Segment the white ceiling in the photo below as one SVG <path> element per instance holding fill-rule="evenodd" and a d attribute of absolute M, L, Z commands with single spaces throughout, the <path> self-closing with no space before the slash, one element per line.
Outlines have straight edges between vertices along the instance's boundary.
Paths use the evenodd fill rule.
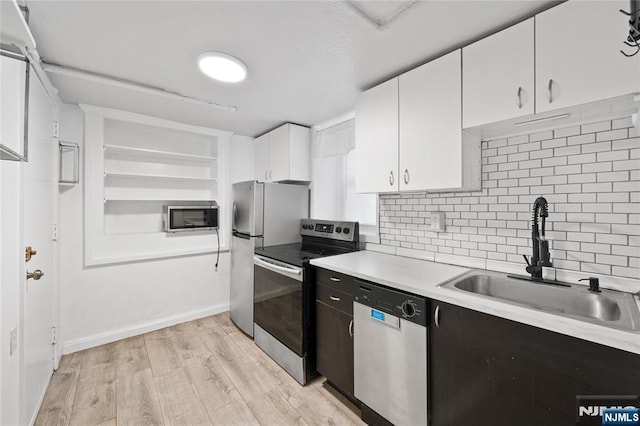
<path fill-rule="evenodd" d="M 46 61 L 143 83 L 222 104 L 237 105 L 236 113 L 57 74 L 49 74 L 62 100 L 68 103 L 85 103 L 136 112 L 191 124 L 232 131 L 239 134 L 257 136 L 284 122 L 312 125 L 322 123 L 353 110 L 360 92 L 399 73 L 527 17 L 557 2 L 550 1 L 426 1 L 408 2 L 276 1 L 28 1 L 31 27 L 36 39 L 38 53 Z M 248 79 L 238 84 L 219 83 L 205 77 L 196 67 L 196 58 L 205 51 L 221 51 L 238 57 L 246 63 L 249 71 Z"/>

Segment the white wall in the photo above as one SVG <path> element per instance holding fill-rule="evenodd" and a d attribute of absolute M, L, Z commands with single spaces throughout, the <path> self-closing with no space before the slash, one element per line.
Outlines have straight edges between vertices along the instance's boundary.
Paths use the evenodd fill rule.
<path fill-rule="evenodd" d="M 148 261 L 133 262 L 88 268 L 83 265 L 83 188 L 84 172 L 81 160 L 81 182 L 75 186 L 60 188 L 60 333 L 64 354 L 204 316 L 229 310 L 229 279 L 230 273 L 228 252 L 221 253 L 218 271 L 214 268 L 215 254 L 187 256 Z M 78 108 L 65 105 L 60 110 L 60 140 L 79 143 L 81 155 L 84 151 L 83 130 L 83 115 Z M 233 163 L 228 169 L 234 170 Z"/>
<path fill-rule="evenodd" d="M 230 163 L 229 170 L 231 183 L 240 182 L 254 179 L 253 160 L 253 147 L 254 139 L 246 136 L 235 135 L 231 137 L 230 148 Z"/>
<path fill-rule="evenodd" d="M 2 261 L 0 269 L 0 407 L 0 424 L 5 425 L 18 424 L 19 409 L 18 390 L 19 353 L 15 352 L 10 357 L 10 330 L 19 326 L 20 285 L 23 281 L 18 274 L 24 270 L 24 259 L 16 248 L 22 246 L 22 220 L 21 216 L 22 206 L 21 181 L 22 167 L 21 163 L 10 161 L 0 161 L 0 257 Z"/>

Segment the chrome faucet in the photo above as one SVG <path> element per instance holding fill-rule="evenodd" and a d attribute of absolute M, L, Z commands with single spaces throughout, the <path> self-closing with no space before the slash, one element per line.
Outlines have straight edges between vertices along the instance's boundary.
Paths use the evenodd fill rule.
<path fill-rule="evenodd" d="M 531 274 L 531 278 L 535 280 L 542 280 L 542 268 L 552 266 L 549 250 L 549 243 L 545 236 L 545 222 L 548 215 L 548 205 L 547 200 L 543 197 L 538 197 L 535 201 L 533 206 L 532 229 L 532 242 L 533 252 L 530 262 L 526 255 L 523 255 L 527 264 L 526 271 Z M 541 228 L 539 228 L 538 218 L 541 218 Z"/>

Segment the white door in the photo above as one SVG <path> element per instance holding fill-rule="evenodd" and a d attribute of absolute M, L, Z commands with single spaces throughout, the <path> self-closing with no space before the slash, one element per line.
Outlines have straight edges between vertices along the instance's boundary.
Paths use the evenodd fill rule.
<path fill-rule="evenodd" d="M 501 121 L 534 113 L 534 19 L 531 18 L 518 24 L 463 48 L 463 128 Z"/>
<path fill-rule="evenodd" d="M 356 191 L 360 193 L 379 192 L 397 192 L 399 188 L 398 181 L 398 78 L 394 78 L 368 90 L 360 95 L 356 107 L 356 118 L 355 131 L 357 159 L 356 170 Z"/>
<path fill-rule="evenodd" d="M 618 11 L 620 9 L 629 10 L 629 1 L 584 1 L 572 0 L 547 10 L 535 17 L 536 81 L 536 112 L 543 112 L 636 92 L 640 90 L 640 54 L 628 59 L 620 53 L 621 49 L 632 52 L 635 48 L 627 48 L 623 43 L 629 33 L 628 18 Z"/>
<path fill-rule="evenodd" d="M 52 238 L 53 221 L 56 216 L 54 210 L 54 162 L 57 157 L 55 140 L 53 134 L 54 108 L 40 82 L 32 70 L 30 80 L 28 137 L 29 145 L 28 161 L 23 168 L 24 190 L 23 221 L 25 246 L 30 246 L 38 252 L 25 265 L 25 274 L 23 278 L 22 317 L 22 354 L 20 386 L 21 404 L 21 424 L 28 424 L 35 419 L 38 407 L 53 370 L 53 345 L 52 336 L 54 293 L 54 244 Z M 26 279 L 27 271 L 32 273 L 38 270 L 45 274 L 39 279 Z"/>
<path fill-rule="evenodd" d="M 462 187 L 462 153 L 461 110 L 462 106 L 461 79 L 461 51 L 457 50 L 401 75 L 399 86 L 399 125 L 400 191 L 458 188 Z"/>

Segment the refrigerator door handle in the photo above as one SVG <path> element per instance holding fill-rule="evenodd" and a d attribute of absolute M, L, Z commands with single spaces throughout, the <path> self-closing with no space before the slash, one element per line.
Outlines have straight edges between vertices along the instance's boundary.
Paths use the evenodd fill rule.
<path fill-rule="evenodd" d="M 234 201 L 232 208 L 232 228 L 235 232 L 236 229 L 237 217 L 237 207 L 235 202 Z"/>

